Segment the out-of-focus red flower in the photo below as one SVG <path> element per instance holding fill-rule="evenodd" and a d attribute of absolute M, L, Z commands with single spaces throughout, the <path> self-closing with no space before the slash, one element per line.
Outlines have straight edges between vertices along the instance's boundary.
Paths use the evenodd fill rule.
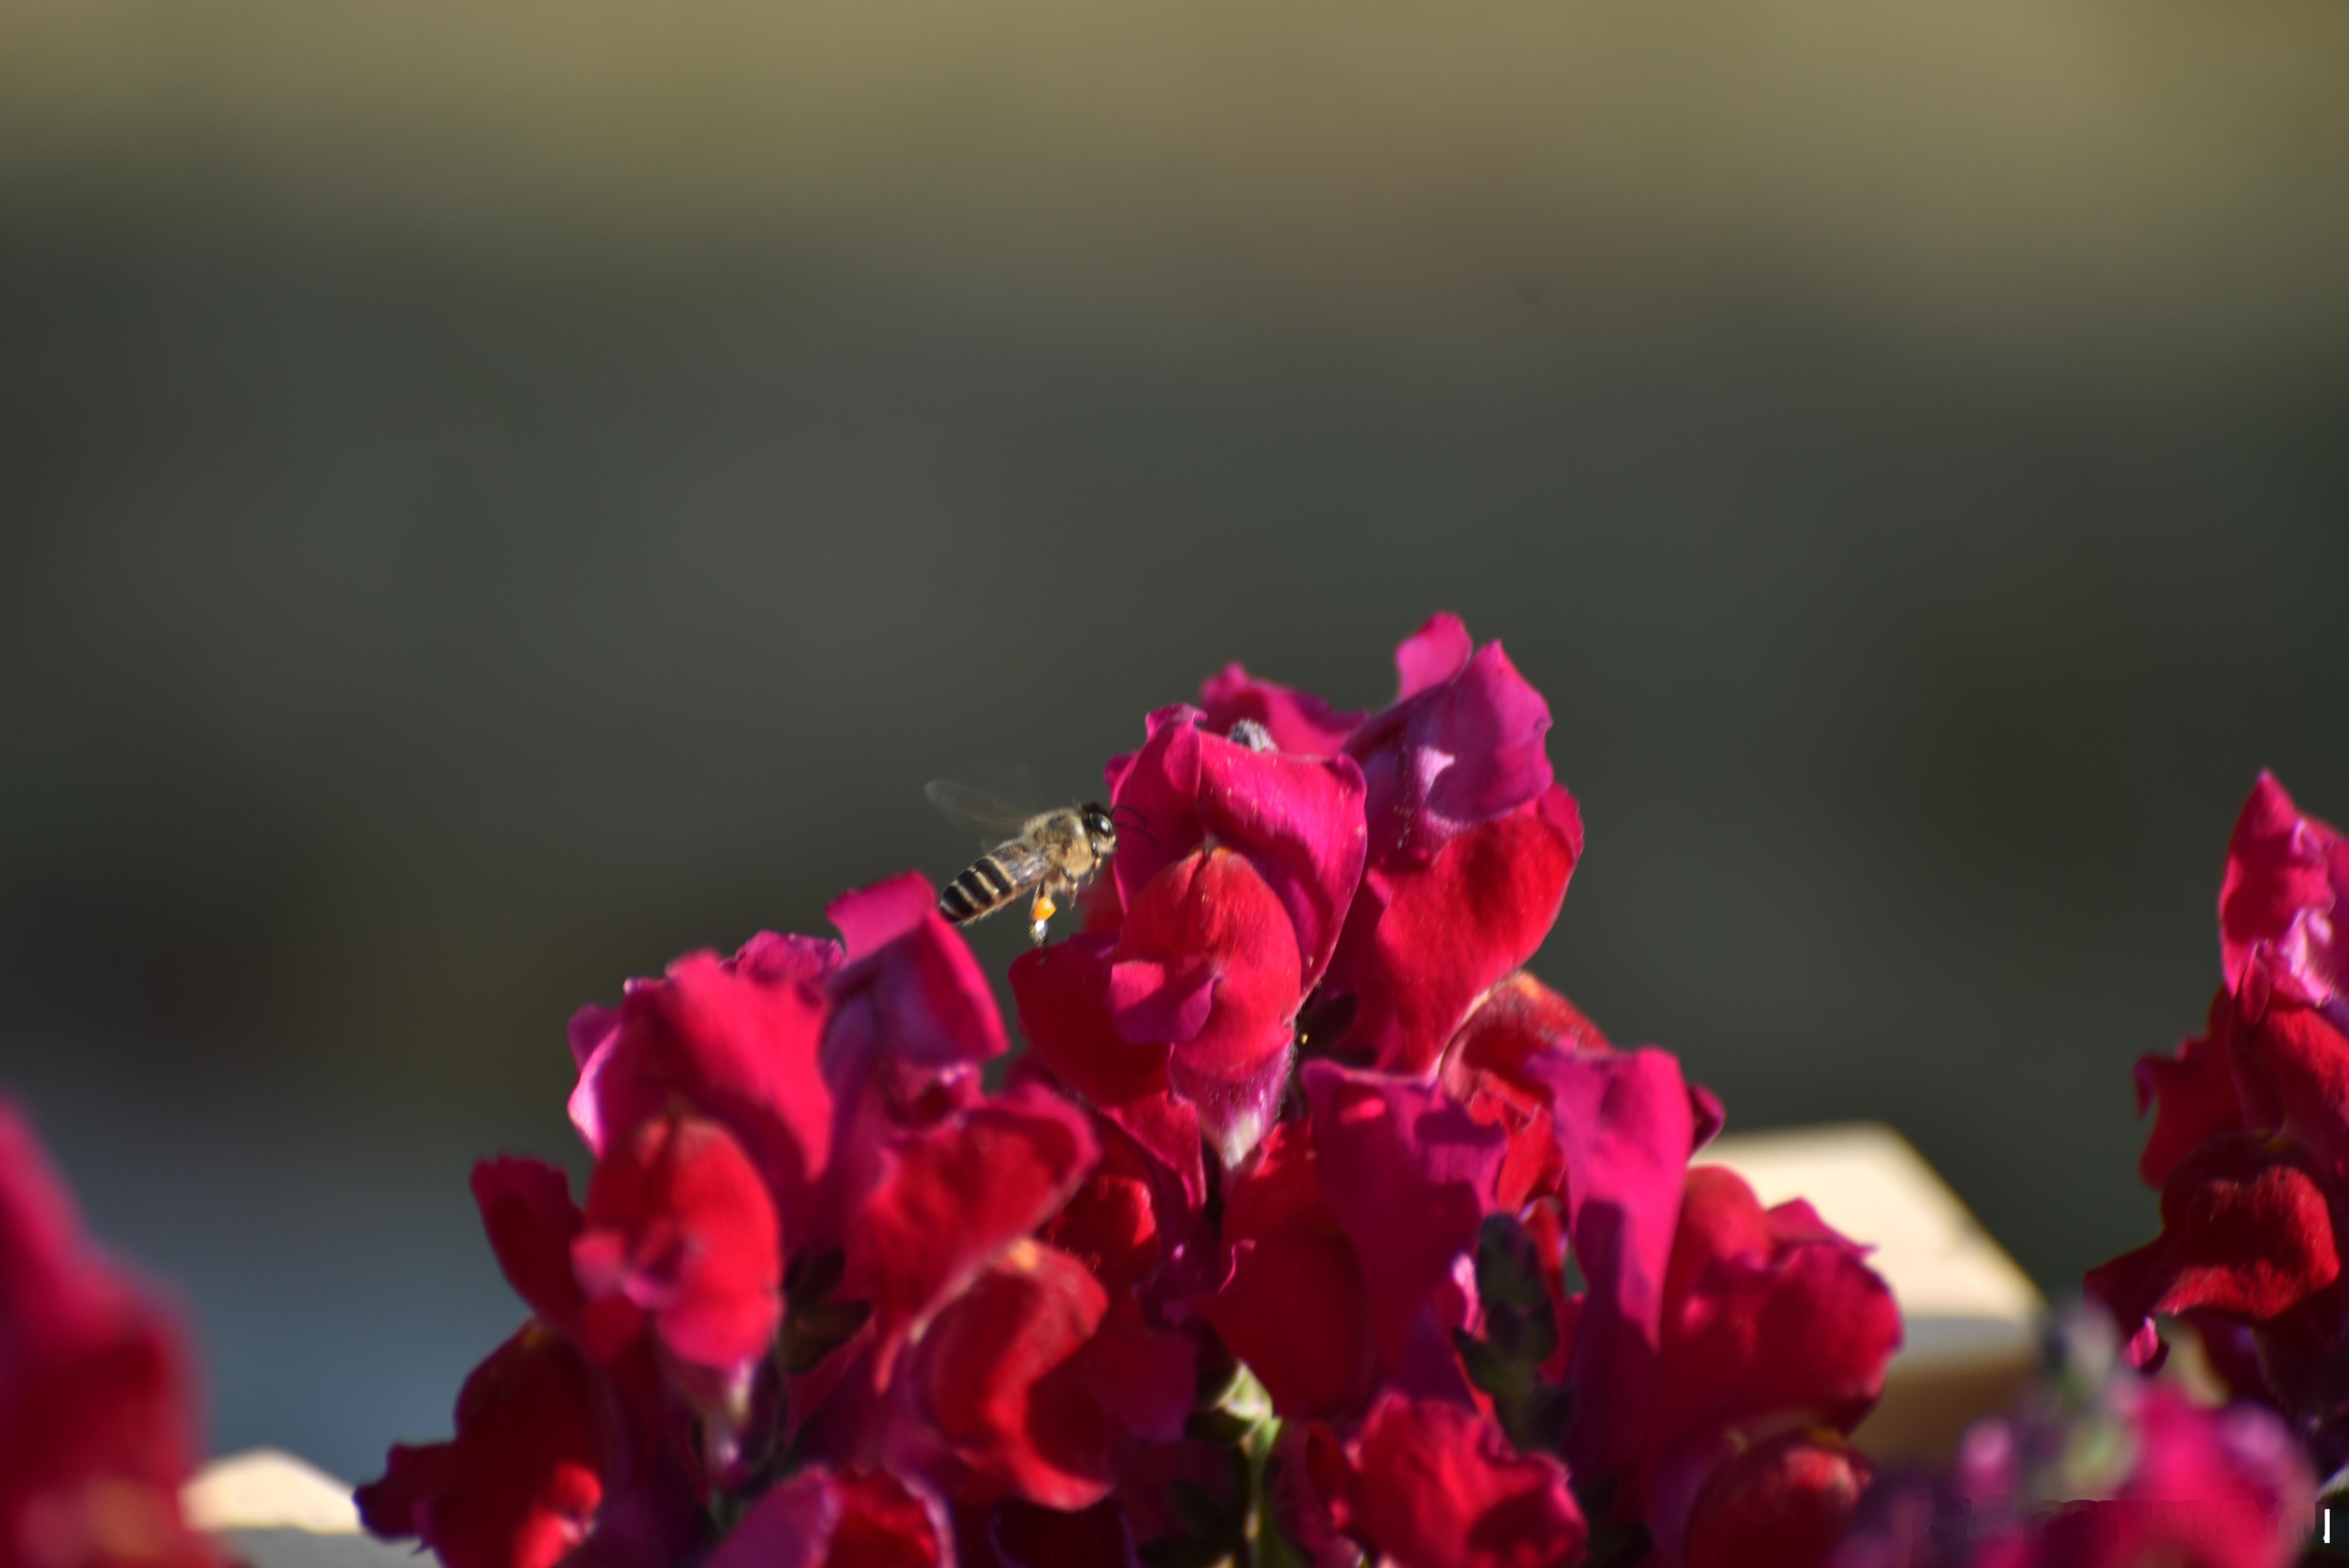
<path fill-rule="evenodd" d="M 2323 1174 L 2303 1149 L 2281 1136 L 2230 1131 L 2205 1140 L 2173 1166 L 2161 1193 L 2162 1236 L 2088 1273 L 2087 1294 L 2108 1305 L 2127 1332 L 2135 1335 L 2154 1314 L 2208 1309 L 2255 1325 L 2271 1322 L 2334 1284 L 2342 1271 Z"/>
<path fill-rule="evenodd" d="M 787 1232 L 805 1230 L 814 1186 L 829 1157 L 833 1115 L 833 1098 L 818 1069 L 818 1048 L 827 1012 L 824 986 L 841 962 L 836 944 L 761 933 L 729 960 L 704 951 L 676 960 L 662 979 L 630 981 L 619 1008 L 585 1007 L 572 1020 L 572 1042 L 581 1073 L 569 1104 L 572 1119 L 590 1149 L 601 1157 L 642 1122 L 683 1105 L 727 1128 L 772 1190 Z"/>
<path fill-rule="evenodd" d="M 1315 1046 L 1357 1062 L 1415 1075 L 1429 1074 L 1476 998 L 1533 954 L 1553 923 L 1583 842 L 1573 797 L 1556 786 L 1543 741 L 1551 722 L 1547 704 L 1509 663 L 1497 643 L 1474 652 L 1458 619 L 1439 614 L 1398 650 L 1398 700 L 1363 723 L 1346 742 L 1346 754 L 1361 762 L 1366 787 L 1368 860 L 1318 1006 L 1330 1038 Z"/>
<path fill-rule="evenodd" d="M 15 1568 L 202 1568 L 216 1561 L 209 1543 L 185 1528 L 179 1502 L 197 1434 L 188 1363 L 177 1327 L 88 1245 L 62 1184 L 48 1167 L 32 1130 L 10 1104 L 0 1099 L 0 1561 Z"/>
<path fill-rule="evenodd" d="M 951 1568 L 951 1531 L 937 1502 L 888 1474 L 859 1470 L 832 1470 L 820 1466 L 804 1469 L 766 1492 L 740 1521 L 709 1560 L 709 1568 Z"/>
<path fill-rule="evenodd" d="M 2180 1388 L 2124 1374 L 2104 1387 L 2083 1416 L 2048 1429 L 2033 1420 L 1981 1422 L 1966 1436 L 1956 1504 L 1885 1510 L 1856 1532 L 1834 1560 L 1836 1568 L 1874 1568 L 1928 1563 L 1957 1568 L 2144 1568 L 2149 1564 L 2192 1564 L 2196 1568 L 2282 1568 L 2299 1560 L 2313 1513 L 2316 1487 L 2308 1461 L 2275 1414 L 2250 1403 L 2212 1409 L 2197 1404 Z"/>
<path fill-rule="evenodd" d="M 2066 1522 L 2051 1531 L 2033 1568 L 2116 1568 L 2168 1560 L 2208 1564 L 2209 1568 L 2278 1568 L 2293 1561 L 2313 1513 L 2316 1490 L 2305 1460 L 2278 1420 L 2248 1405 L 2216 1411 L 2198 1406 L 2180 1389 L 2157 1385 L 2146 1388 L 2133 1414 L 2137 1460 L 2107 1506 L 2069 1511 Z"/>
<path fill-rule="evenodd" d="M 2261 772 L 2234 830 L 2229 850 L 2220 900 L 2222 961 L 2227 984 L 2252 1017 L 2263 1011 L 2269 997 L 2321 1009 L 2341 1028 L 2349 1030 L 2349 843 L 2331 824 L 2301 812 L 2271 774 Z"/>
<path fill-rule="evenodd" d="M 1912 1476 L 1881 1482 L 1863 1503 L 1852 1532 L 1831 1559 L 1834 1568 L 2147 1568 L 2153 1564 L 2191 1564 L 2195 1568 L 2281 1568 L 2298 1560 L 2314 1522 L 2315 1480 L 2308 1458 L 2273 1411 L 2248 1402 L 2214 1408 L 2199 1404 L 2179 1386 L 2139 1377 L 2118 1360 L 2116 1338 L 2100 1313 L 2073 1314 L 2054 1343 L 2061 1368 L 2015 1415 L 1977 1421 L 1962 1440 L 1954 1471 L 1938 1485 Z"/>
<path fill-rule="evenodd" d="M 2117 1517 L 2095 1522 L 2083 1562 L 2105 1568 L 2159 1560 L 2167 1553 L 2194 1552 L 2213 1568 L 2271 1568 L 2293 1561 L 2313 1508 L 2315 1488 L 2304 1459 L 2280 1425 L 2265 1412 L 2247 1406 L 2215 1411 L 2195 1406 L 2179 1389 L 2158 1387 L 2148 1390 L 2136 1416 L 2138 1460 L 2116 1497 Z"/>
<path fill-rule="evenodd" d="M 417 1536 L 450 1568 L 550 1568 L 584 1543 L 595 1527 L 618 1460 L 615 1410 L 595 1370 L 568 1341 L 533 1320 L 473 1371 L 458 1397 L 454 1440 L 424 1447 L 394 1446 L 382 1479 L 359 1488 L 356 1496 L 365 1527 L 380 1537 Z"/>
<path fill-rule="evenodd" d="M 1391 1395 L 1381 1398 L 1342 1452 L 1343 1471 L 1324 1478 L 1336 1524 L 1368 1548 L 1375 1561 L 1402 1568 L 1563 1568 L 1579 1559 L 1588 1532 L 1563 1465 L 1548 1454 L 1518 1454 L 1491 1422 L 1472 1409 L 1442 1401 L 1408 1399 Z"/>
<path fill-rule="evenodd" d="M 739 1417 L 746 1408 L 751 1375 L 767 1356 L 781 1319 L 781 1243 L 769 1192 L 747 1156 L 723 1126 L 697 1117 L 673 1114 L 647 1119 L 605 1150 L 589 1184 L 584 1224 L 571 1245 L 574 1275 L 591 1301 L 626 1300 L 646 1314 L 674 1364 L 686 1370 L 697 1402 Z"/>

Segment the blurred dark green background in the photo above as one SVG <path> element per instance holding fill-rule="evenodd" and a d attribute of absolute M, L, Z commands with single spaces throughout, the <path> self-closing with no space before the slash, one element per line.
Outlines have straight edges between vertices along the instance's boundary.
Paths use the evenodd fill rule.
<path fill-rule="evenodd" d="M 0 1076 L 27 1100 L 106 1238 L 183 1290 L 212 1368 L 215 1447 L 275 1442 L 359 1476 L 390 1439 L 442 1433 L 460 1375 L 519 1319 L 476 1232 L 464 1181 L 479 1151 L 567 1152 L 565 1016 L 684 949 L 820 923 L 831 895 L 912 864 L 947 874 L 968 846 L 926 810 L 923 780 L 979 762 L 1025 762 L 1063 796 L 1227 658 L 1358 705 L 1385 698 L 1392 643 L 1440 606 L 1504 642 L 1557 712 L 1551 755 L 1586 809 L 1590 850 L 1539 969 L 1621 1039 L 1664 1042 L 1724 1096 L 1736 1128 L 1879 1116 L 1907 1130 L 2050 1291 L 2148 1231 L 2127 1065 L 2194 1027 L 2218 974 L 2212 910 L 2226 832 L 2257 768 L 2271 765 L 2310 809 L 2348 819 L 2349 13 L 2336 4 L 1594 5 L 927 3 L 830 8 L 569 0 L 14 0 L 0 26 Z"/>

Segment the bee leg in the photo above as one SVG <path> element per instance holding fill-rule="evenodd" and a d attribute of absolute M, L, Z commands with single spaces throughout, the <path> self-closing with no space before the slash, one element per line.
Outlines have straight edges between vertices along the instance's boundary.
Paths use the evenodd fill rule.
<path fill-rule="evenodd" d="M 1031 922 L 1030 929 L 1032 944 L 1040 946 L 1046 940 L 1050 921 L 1058 909 L 1049 892 L 1040 889 L 1031 906 Z"/>

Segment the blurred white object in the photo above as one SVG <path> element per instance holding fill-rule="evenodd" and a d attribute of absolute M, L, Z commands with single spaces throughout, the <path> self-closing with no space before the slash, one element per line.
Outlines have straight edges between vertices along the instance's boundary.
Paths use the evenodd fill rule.
<path fill-rule="evenodd" d="M 1905 1342 L 1889 1368 L 1883 1399 L 1854 1435 L 1857 1445 L 1878 1461 L 1946 1464 L 1965 1425 L 1977 1416 L 2004 1408 L 2038 1365 L 2040 1324 L 2047 1305 L 2032 1282 L 1992 1240 L 1913 1147 L 1889 1125 L 1855 1123 L 1727 1137 L 1699 1151 L 1696 1162 L 1726 1165 L 1745 1179 L 1766 1205 L 1805 1197 L 1836 1230 L 1875 1249 L 1868 1261 L 1889 1284 L 1901 1309 Z"/>
<path fill-rule="evenodd" d="M 316 1533 L 356 1533 L 360 1527 L 351 1486 L 280 1450 L 262 1449 L 215 1460 L 202 1469 L 182 1491 L 182 1504 L 191 1526 L 204 1531 L 292 1529 Z"/>

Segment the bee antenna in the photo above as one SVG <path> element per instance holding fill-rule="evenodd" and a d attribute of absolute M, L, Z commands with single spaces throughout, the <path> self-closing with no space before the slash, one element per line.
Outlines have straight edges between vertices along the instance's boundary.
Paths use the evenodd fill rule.
<path fill-rule="evenodd" d="M 1133 820 L 1126 825 L 1155 846 L 1159 842 L 1146 826 L 1146 820 L 1139 811 L 1128 804 L 1121 802 L 1112 807 L 1110 813 L 1112 821 L 1117 821 L 1119 812 L 1125 812 Z"/>

